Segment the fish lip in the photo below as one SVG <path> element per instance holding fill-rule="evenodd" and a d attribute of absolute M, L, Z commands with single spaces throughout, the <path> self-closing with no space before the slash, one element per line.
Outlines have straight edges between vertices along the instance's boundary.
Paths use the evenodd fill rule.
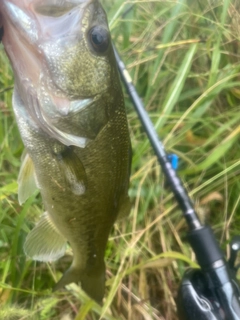
<path fill-rule="evenodd" d="M 65 1 L 66 9 L 66 13 L 67 11 L 67 5 L 69 8 L 69 10 L 74 9 L 75 9 L 77 6 L 79 10 L 83 10 L 89 5 L 93 3 L 97 3 L 99 1 L 97 0 L 67 0 L 69 1 Z M 45 6 L 47 6 L 52 7 L 50 6 L 62 7 L 62 5 L 57 6 L 56 0 L 48 0 L 48 1 L 47 5 L 42 5 L 42 0 L 37 1 L 33 6 L 34 10 L 39 13 L 39 10 Z M 34 2 L 34 0 L 31 1 Z"/>

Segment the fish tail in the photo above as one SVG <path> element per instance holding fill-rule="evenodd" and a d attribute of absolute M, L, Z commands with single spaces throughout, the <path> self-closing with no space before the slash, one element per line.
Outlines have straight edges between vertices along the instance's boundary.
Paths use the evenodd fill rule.
<path fill-rule="evenodd" d="M 97 276 L 93 277 L 89 275 L 85 274 L 82 276 L 81 281 L 81 286 L 84 291 L 93 299 L 100 304 L 102 304 L 103 296 L 104 298 L 105 284 L 105 272 L 103 272 L 103 273 Z"/>
<path fill-rule="evenodd" d="M 62 277 L 53 288 L 53 291 L 59 290 L 61 288 L 73 282 L 77 283 L 81 282 L 81 287 L 89 296 L 91 298 L 97 302 L 97 303 L 102 304 L 105 288 L 105 266 L 104 264 L 104 268 L 97 268 L 96 267 L 95 272 L 92 269 L 89 273 L 88 270 L 84 271 L 80 270 L 80 269 L 75 267 L 72 265 L 63 275 Z"/>

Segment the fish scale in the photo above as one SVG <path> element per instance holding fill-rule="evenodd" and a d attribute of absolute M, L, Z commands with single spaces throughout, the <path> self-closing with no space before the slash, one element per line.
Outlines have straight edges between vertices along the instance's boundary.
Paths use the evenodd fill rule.
<path fill-rule="evenodd" d="M 105 13 L 98 0 L 70 0 L 60 5 L 51 0 L 22 0 L 2 0 L 0 4 L 4 28 L 3 43 L 12 65 L 15 77 L 15 85 L 13 97 L 13 108 L 26 151 L 18 179 L 19 187 L 19 202 L 23 203 L 37 187 L 40 191 L 45 211 L 40 220 L 27 236 L 24 248 L 27 255 L 34 260 L 53 261 L 64 255 L 67 241 L 71 245 L 73 252 L 73 260 L 70 267 L 55 286 L 55 291 L 72 282 L 80 282 L 83 289 L 91 297 L 101 304 L 105 288 L 105 270 L 104 255 L 110 231 L 116 219 L 127 215 L 130 210 L 128 192 L 131 157 L 131 148 L 123 97 Z"/>

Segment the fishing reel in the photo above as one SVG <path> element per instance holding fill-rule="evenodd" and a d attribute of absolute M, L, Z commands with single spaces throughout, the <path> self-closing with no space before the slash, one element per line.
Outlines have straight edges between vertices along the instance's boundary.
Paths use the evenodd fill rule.
<path fill-rule="evenodd" d="M 240 319 L 240 311 L 239 307 L 240 293 L 240 289 L 238 284 L 236 281 L 236 274 L 240 266 L 240 265 L 235 266 L 237 255 L 240 250 L 240 235 L 233 238 L 231 245 L 231 251 L 230 258 L 228 262 L 228 271 L 226 274 L 225 266 L 226 262 L 222 267 L 216 264 L 214 270 L 207 270 L 203 272 L 201 269 L 190 269 L 185 272 L 181 284 L 178 294 L 177 303 L 179 319 L 184 320 L 196 319 L 197 320 L 221 320 Z M 228 273 L 231 275 L 231 282 L 229 283 Z"/>

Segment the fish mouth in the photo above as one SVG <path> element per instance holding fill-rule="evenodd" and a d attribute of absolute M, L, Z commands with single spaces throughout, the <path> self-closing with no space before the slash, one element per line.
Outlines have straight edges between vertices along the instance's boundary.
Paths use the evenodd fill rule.
<path fill-rule="evenodd" d="M 42 1 L 38 1 L 34 6 L 35 11 L 40 14 L 45 16 L 58 17 L 63 15 L 67 13 L 73 9 L 73 8 L 78 7 L 78 9 L 83 9 L 88 5 L 91 3 L 96 2 L 96 0 L 71 0 L 65 1 L 49 0 L 42 3 Z"/>
<path fill-rule="evenodd" d="M 92 4 L 99 5 L 99 0 L 43 0 L 0 0 L 0 12 L 2 12 L 2 18 L 0 17 L 0 28 L 6 18 L 12 25 L 12 27 L 19 31 L 27 40 L 29 42 L 33 44 L 37 42 L 43 36 L 42 31 L 46 32 L 50 29 L 45 27 L 45 24 L 50 25 L 54 25 L 53 32 L 48 35 L 52 37 L 57 37 L 60 35 L 67 34 L 75 28 L 79 30 L 79 23 L 81 24 L 84 13 L 88 6 Z"/>
<path fill-rule="evenodd" d="M 42 1 L 39 1 L 33 5 L 35 12 L 44 16 L 53 17 L 59 17 L 70 12 L 73 9 L 77 7 L 77 8 L 81 10 L 86 8 L 86 6 L 90 4 L 99 1 L 97 0 L 71 0 L 65 1 L 53 0 L 49 0 L 42 3 Z"/>

